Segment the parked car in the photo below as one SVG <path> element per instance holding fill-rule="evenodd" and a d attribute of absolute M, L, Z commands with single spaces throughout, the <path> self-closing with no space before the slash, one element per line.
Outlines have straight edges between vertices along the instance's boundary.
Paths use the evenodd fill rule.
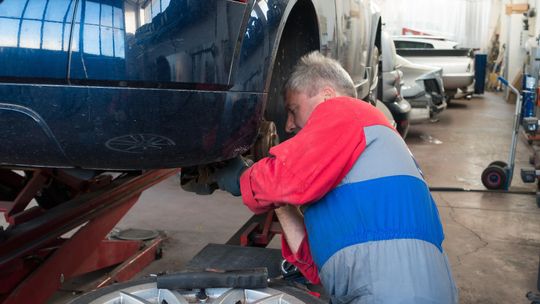
<path fill-rule="evenodd" d="M 403 72 L 403 83 L 401 87 L 401 92 L 404 98 L 410 103 L 411 107 L 410 119 L 411 123 L 425 122 L 433 118 L 445 109 L 447 105 L 444 96 L 444 89 L 442 77 L 442 69 L 423 65 L 415 64 L 402 57 L 397 54 L 396 59 L 398 68 Z"/>
<path fill-rule="evenodd" d="M 454 41 L 448 40 L 446 38 L 439 36 L 415 35 L 403 35 L 401 36 L 395 36 L 393 37 L 396 48 L 403 49 L 455 49 L 458 47 L 458 43 Z"/>
<path fill-rule="evenodd" d="M 381 98 L 383 102 L 389 109 L 396 123 L 396 128 L 403 138 L 405 138 L 408 132 L 410 119 L 411 106 L 409 102 L 405 99 L 402 96 L 401 88 L 403 83 L 403 73 L 399 69 L 396 56 L 397 56 L 394 44 L 391 36 L 387 32 L 382 31 L 381 36 L 382 58 L 382 85 L 380 85 L 381 90 Z"/>
<path fill-rule="evenodd" d="M 409 35 L 411 36 L 400 36 L 394 37 L 397 53 L 413 63 L 442 68 L 443 72 L 443 79 L 445 91 L 448 99 L 465 97 L 470 98 L 474 92 L 474 53 L 472 49 L 461 48 L 457 48 L 457 42 L 447 40 L 441 37 Z"/>
<path fill-rule="evenodd" d="M 192 166 L 219 162 L 247 152 L 256 145 L 256 139 L 269 136 L 258 132 L 264 121 L 274 122 L 281 139 L 286 139 L 283 129 L 286 117 L 280 92 L 283 83 L 292 67 L 303 54 L 316 50 L 339 60 L 354 80 L 361 98 L 368 98 L 373 76 L 372 53 L 380 24 L 380 16 L 369 1 L 285 0 L 254 1 L 238 0 L 61 0 L 55 1 L 5 0 L 0 3 L 0 27 L 3 33 L 0 39 L 0 137 L 4 147 L 0 152 L 0 165 L 22 167 L 45 167 L 125 170 Z"/>

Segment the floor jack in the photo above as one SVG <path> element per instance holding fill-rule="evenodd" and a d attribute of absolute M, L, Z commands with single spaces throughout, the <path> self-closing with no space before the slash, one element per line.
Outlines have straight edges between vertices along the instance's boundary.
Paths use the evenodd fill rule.
<path fill-rule="evenodd" d="M 156 170 L 123 174 L 115 178 L 103 174 L 87 179 L 81 179 L 61 170 L 51 169 L 25 170 L 23 175 L 11 170 L 0 170 L 0 209 L 9 225 L 4 229 L 0 228 L 0 304 L 21 303 L 45 303 L 63 284 L 67 280 L 76 276 L 115 265 L 119 265 L 104 279 L 92 287 L 98 287 L 127 280 L 155 259 L 159 252 L 162 239 L 158 238 L 147 244 L 140 241 L 123 241 L 107 240 L 106 236 L 136 202 L 144 190 L 177 173 L 178 169 Z M 37 201 L 39 206 L 29 206 L 34 197 Z"/>

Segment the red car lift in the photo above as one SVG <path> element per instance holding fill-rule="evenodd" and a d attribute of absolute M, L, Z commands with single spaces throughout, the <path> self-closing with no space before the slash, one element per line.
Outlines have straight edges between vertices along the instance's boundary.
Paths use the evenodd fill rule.
<path fill-rule="evenodd" d="M 10 201 L 0 201 L 0 209 L 10 226 L 0 231 L 0 303 L 44 303 L 59 289 L 66 280 L 82 274 L 119 264 L 109 276 L 94 287 L 100 287 L 110 283 L 128 280 L 153 260 L 159 252 L 159 245 L 163 239 L 159 238 L 146 245 L 140 241 L 124 241 L 106 240 L 105 237 L 136 202 L 144 190 L 177 173 L 180 169 L 155 170 L 125 174 L 113 180 L 111 176 L 101 175 L 90 180 L 78 179 L 60 170 L 53 169 L 27 170 L 26 178 L 10 170 L 0 170 L 0 186 L 15 193 Z M 27 208 L 32 199 L 39 196 L 53 183 L 62 186 L 70 195 L 70 199 L 47 209 L 37 206 Z M 78 228 L 70 237 L 65 237 L 66 233 L 74 231 Z"/>
<path fill-rule="evenodd" d="M 273 210 L 263 214 L 254 215 L 227 241 L 226 245 L 234 245 L 258 247 L 266 247 L 271 241 L 276 234 L 282 234 L 282 228 Z"/>

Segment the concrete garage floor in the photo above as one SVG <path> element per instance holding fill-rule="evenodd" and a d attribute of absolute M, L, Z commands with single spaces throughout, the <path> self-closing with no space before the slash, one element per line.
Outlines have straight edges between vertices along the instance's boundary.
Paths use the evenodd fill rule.
<path fill-rule="evenodd" d="M 537 208 L 535 196 L 498 193 L 432 192 L 439 208 L 446 235 L 444 247 L 448 254 L 455 278 L 459 287 L 461 303 L 529 303 L 525 297 L 526 291 L 535 290 L 540 248 L 540 209 Z M 484 189 L 480 179 L 481 173 L 490 162 L 497 160 L 507 160 L 511 141 L 514 106 L 505 102 L 499 94 L 486 93 L 483 97 L 456 101 L 444 112 L 440 116 L 440 120 L 436 123 L 413 126 L 406 141 L 424 172 L 426 179 L 431 187 L 461 187 L 475 189 Z M 522 184 L 519 174 L 519 168 L 530 167 L 528 160 L 533 151 L 522 135 L 518 143 L 515 172 L 511 190 L 526 191 L 536 191 L 536 184 Z M 429 143 L 429 136 L 441 140 L 440 144 Z"/>
<path fill-rule="evenodd" d="M 438 204 L 446 235 L 444 246 L 448 254 L 460 292 L 461 303 L 529 303 L 525 297 L 526 292 L 535 289 L 540 249 L 540 211 L 535 204 L 535 196 L 497 193 L 443 192 L 432 192 Z M 513 105 L 508 104 L 498 95 L 487 93 L 482 97 L 456 101 L 440 115 L 438 122 L 412 126 L 407 142 L 421 167 L 431 187 L 461 187 L 484 190 L 480 180 L 481 171 L 493 160 L 507 160 L 511 136 Z M 200 250 L 208 243 L 225 243 L 251 215 L 239 199 L 220 191 L 210 196 L 199 196 L 180 190 L 177 178 L 171 178 L 145 192 L 138 203 L 119 224 L 118 228 L 156 229 L 164 231 L 169 237 L 164 246 L 163 258 L 148 266 L 141 275 L 171 270 L 179 270 Z M 522 138 L 519 142 L 517 158 L 517 169 L 527 166 L 531 149 Z M 535 185 L 521 183 L 518 170 L 512 188 L 521 191 L 535 191 Z M 280 242 L 273 241 L 272 247 L 277 248 Z"/>

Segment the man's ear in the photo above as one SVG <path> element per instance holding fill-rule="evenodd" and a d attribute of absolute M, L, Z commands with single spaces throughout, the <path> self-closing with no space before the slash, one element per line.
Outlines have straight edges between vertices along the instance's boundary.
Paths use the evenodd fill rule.
<path fill-rule="evenodd" d="M 337 97 L 337 93 L 335 89 L 329 86 L 325 86 L 322 90 L 323 95 L 325 100 L 328 99 L 332 98 Z"/>

